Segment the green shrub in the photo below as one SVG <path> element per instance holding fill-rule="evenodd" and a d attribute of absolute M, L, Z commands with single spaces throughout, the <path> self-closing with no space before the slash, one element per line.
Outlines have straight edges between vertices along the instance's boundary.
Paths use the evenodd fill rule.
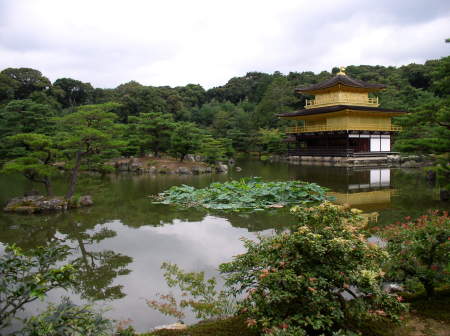
<path fill-rule="evenodd" d="M 63 335 L 72 336 L 110 336 L 113 329 L 113 324 L 111 320 L 105 318 L 99 313 L 93 310 L 92 306 L 86 305 L 79 306 L 72 303 L 68 298 L 64 298 L 60 304 L 56 305 L 50 304 L 46 311 L 36 316 L 31 317 L 25 322 L 25 326 L 21 333 L 24 336 L 59 336 Z"/>
<path fill-rule="evenodd" d="M 6 246 L 5 253 L 0 256 L 0 330 L 9 325 L 11 319 L 21 310 L 23 310 L 25 305 L 39 298 L 43 298 L 49 290 L 56 288 L 66 288 L 72 285 L 74 280 L 74 269 L 71 264 L 60 266 L 56 266 L 59 262 L 66 258 L 69 253 L 69 247 L 58 245 L 52 245 L 44 247 L 39 247 L 26 252 L 19 248 L 14 246 Z"/>
<path fill-rule="evenodd" d="M 132 326 L 128 326 L 127 328 L 118 328 L 115 335 L 113 336 L 132 336 L 136 335 L 136 331 L 135 330 Z"/>
<path fill-rule="evenodd" d="M 68 201 L 68 207 L 71 208 L 79 208 L 80 206 L 80 200 L 82 196 L 82 195 L 78 193 L 75 193 Z"/>
<path fill-rule="evenodd" d="M 269 155 L 261 155 L 260 158 L 260 160 L 264 162 L 269 161 L 270 157 Z"/>
<path fill-rule="evenodd" d="M 204 136 L 201 143 L 199 152 L 204 158 L 205 162 L 212 164 L 216 163 L 216 162 L 225 160 L 229 157 L 231 157 L 234 152 L 232 148 L 230 139 L 222 138 L 214 138 L 211 136 Z"/>
<path fill-rule="evenodd" d="M 350 210 L 324 201 L 320 206 L 306 208 L 297 206 L 292 209 L 292 213 L 298 217 L 300 223 L 292 231 L 268 237 L 260 237 L 258 241 L 245 240 L 247 252 L 234 258 L 232 262 L 221 264 L 220 269 L 227 278 L 226 284 L 234 289 L 234 295 L 245 295 L 241 305 L 242 312 L 248 314 L 247 324 L 258 328 L 267 334 L 274 332 L 279 335 L 304 335 L 324 333 L 328 335 L 351 335 L 346 331 L 348 322 L 386 318 L 397 321 L 398 316 L 405 308 L 398 297 L 383 292 L 380 286 L 385 275 L 380 266 L 387 261 L 388 255 L 386 251 L 374 244 L 368 243 L 361 231 L 362 218 L 357 214 L 361 211 L 354 209 Z"/>

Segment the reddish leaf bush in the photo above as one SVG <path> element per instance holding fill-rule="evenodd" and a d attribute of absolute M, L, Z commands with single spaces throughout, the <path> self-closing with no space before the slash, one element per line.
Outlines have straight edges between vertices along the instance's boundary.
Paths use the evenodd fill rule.
<path fill-rule="evenodd" d="M 441 212 L 436 210 L 414 219 L 408 216 L 404 218 L 404 222 L 397 222 L 380 231 L 378 234 L 387 240 L 387 249 L 391 256 L 389 276 L 394 280 L 405 282 L 419 282 L 423 287 L 428 297 L 434 296 L 436 286 L 450 283 L 450 218 L 447 211 Z"/>

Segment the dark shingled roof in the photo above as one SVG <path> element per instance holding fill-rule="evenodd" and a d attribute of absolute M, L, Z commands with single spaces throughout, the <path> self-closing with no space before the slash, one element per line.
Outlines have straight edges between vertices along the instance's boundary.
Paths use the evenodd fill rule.
<path fill-rule="evenodd" d="M 299 92 L 307 92 L 316 91 L 328 88 L 335 86 L 339 84 L 350 87 L 370 89 L 370 91 L 380 90 L 386 87 L 385 85 L 381 84 L 373 84 L 365 82 L 360 80 L 354 79 L 346 75 L 337 75 L 330 79 L 317 84 L 312 85 L 308 87 L 302 88 L 297 88 L 296 91 Z"/>
<path fill-rule="evenodd" d="M 387 109 L 383 108 L 373 107 L 362 106 L 344 105 L 332 105 L 334 106 L 329 106 L 307 109 L 303 109 L 295 112 L 279 114 L 275 115 L 278 117 L 285 117 L 304 116 L 318 114 L 336 112 L 347 109 L 365 111 L 373 112 L 396 113 L 408 113 L 407 111 Z"/>

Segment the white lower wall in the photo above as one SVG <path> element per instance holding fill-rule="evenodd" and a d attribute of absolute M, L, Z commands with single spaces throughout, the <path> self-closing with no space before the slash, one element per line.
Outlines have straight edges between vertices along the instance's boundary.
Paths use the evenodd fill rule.
<path fill-rule="evenodd" d="M 388 138 L 381 138 L 381 151 L 390 151 L 391 149 L 390 143 L 390 139 Z"/>
<path fill-rule="evenodd" d="M 370 151 L 373 152 L 377 152 L 381 151 L 385 152 L 391 150 L 390 141 L 390 135 L 371 135 L 370 138 Z"/>
<path fill-rule="evenodd" d="M 380 151 L 381 146 L 380 139 L 381 138 L 375 138 L 371 137 L 370 140 L 370 150 L 371 152 Z"/>

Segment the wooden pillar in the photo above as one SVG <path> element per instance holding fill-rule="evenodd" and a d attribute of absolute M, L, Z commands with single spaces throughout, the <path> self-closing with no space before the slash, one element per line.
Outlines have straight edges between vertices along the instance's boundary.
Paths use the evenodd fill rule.
<path fill-rule="evenodd" d="M 349 151 L 349 134 L 347 131 L 346 136 L 346 154 L 348 157 L 349 153 L 348 155 Z"/>

